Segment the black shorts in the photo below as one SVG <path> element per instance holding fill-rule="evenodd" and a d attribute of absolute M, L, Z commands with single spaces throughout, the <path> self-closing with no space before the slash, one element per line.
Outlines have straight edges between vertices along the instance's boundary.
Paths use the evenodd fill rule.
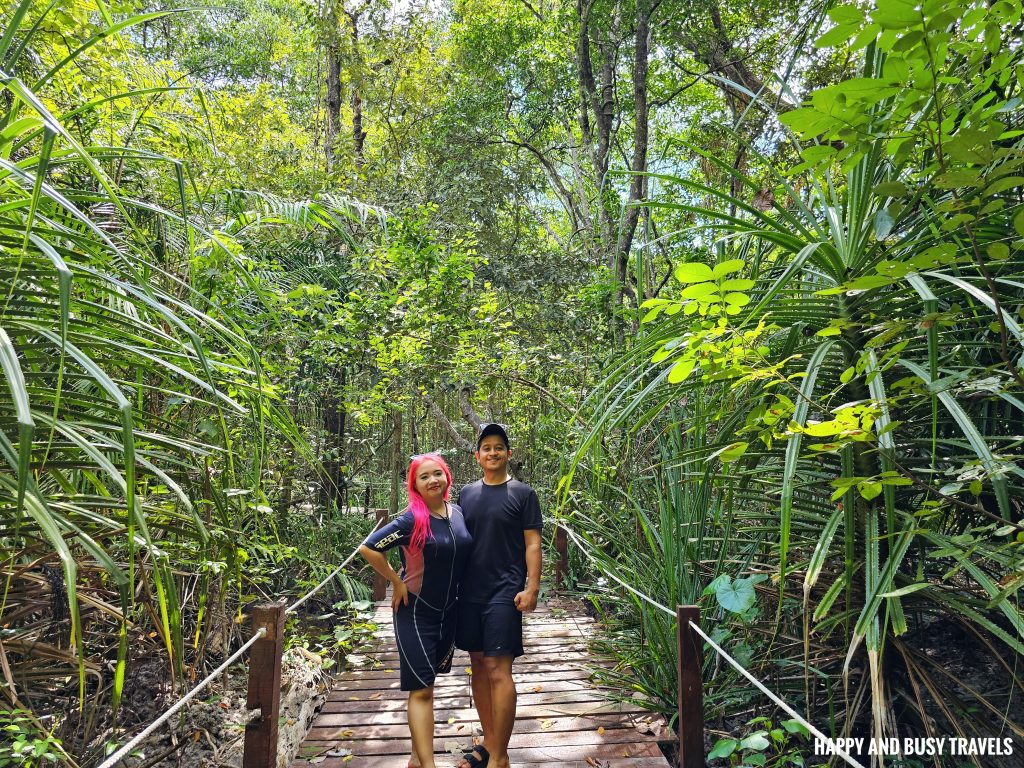
<path fill-rule="evenodd" d="M 522 613 L 510 602 L 476 603 L 459 600 L 459 614 L 456 635 L 456 647 L 469 652 L 483 652 L 485 656 L 501 656 L 510 655 L 514 658 L 524 654 L 522 639 Z"/>
<path fill-rule="evenodd" d="M 442 612 L 429 607 L 410 592 L 408 604 L 400 606 L 394 617 L 394 627 L 400 662 L 400 689 L 405 692 L 432 687 L 436 674 L 450 672 L 454 650 L 454 640 L 457 611 L 454 605 Z"/>

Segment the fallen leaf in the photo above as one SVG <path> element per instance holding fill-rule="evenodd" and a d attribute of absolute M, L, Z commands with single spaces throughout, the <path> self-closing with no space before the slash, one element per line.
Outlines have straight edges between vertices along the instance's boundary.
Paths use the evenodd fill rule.
<path fill-rule="evenodd" d="M 548 719 L 541 722 L 540 724 L 540 728 L 546 730 L 551 728 L 554 724 L 552 720 Z"/>
<path fill-rule="evenodd" d="M 347 763 L 353 760 L 354 756 L 353 754 L 349 754 L 342 759 L 342 762 Z"/>
<path fill-rule="evenodd" d="M 538 685 L 533 688 L 534 693 L 535 692 L 541 692 L 542 688 L 542 686 L 540 685 Z"/>
<path fill-rule="evenodd" d="M 453 716 L 454 717 L 449 717 L 447 721 L 448 724 L 453 724 L 456 722 L 456 718 Z"/>
<path fill-rule="evenodd" d="M 598 735 L 602 735 L 603 736 L 605 732 L 605 728 L 602 726 L 597 729 L 597 731 Z"/>
<path fill-rule="evenodd" d="M 382 695 L 380 691 L 377 692 L 368 697 L 370 699 L 379 699 Z"/>
<path fill-rule="evenodd" d="M 465 669 L 465 673 L 471 675 L 472 673 L 472 668 L 470 667 L 466 667 Z"/>

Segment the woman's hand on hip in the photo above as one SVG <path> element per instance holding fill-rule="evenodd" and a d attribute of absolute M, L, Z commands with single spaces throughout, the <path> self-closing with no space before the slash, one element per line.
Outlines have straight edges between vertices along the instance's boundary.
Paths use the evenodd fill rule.
<path fill-rule="evenodd" d="M 393 586 L 392 609 L 396 614 L 401 605 L 408 605 L 409 597 L 408 589 L 404 582 L 398 580 Z"/>

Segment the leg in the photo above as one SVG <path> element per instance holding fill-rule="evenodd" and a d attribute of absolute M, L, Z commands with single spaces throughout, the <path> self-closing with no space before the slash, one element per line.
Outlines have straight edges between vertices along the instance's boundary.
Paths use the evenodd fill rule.
<path fill-rule="evenodd" d="M 496 768 L 509 768 L 508 747 L 515 721 L 517 695 L 512 674 L 513 655 L 508 655 L 483 657 L 490 689 L 491 709 L 491 739 L 486 741 L 491 757 L 491 767 Z"/>
<path fill-rule="evenodd" d="M 494 737 L 493 730 L 491 687 L 484 656 L 483 651 L 470 651 L 471 665 L 471 685 L 474 702 L 483 733 L 483 746 L 489 747 Z M 470 768 L 469 763 L 464 760 L 459 764 L 458 768 Z M 475 752 L 478 758 L 484 756 L 479 752 Z"/>
<path fill-rule="evenodd" d="M 412 742 L 414 763 L 426 768 L 434 768 L 434 731 L 433 686 L 410 692 L 408 702 L 408 720 Z"/>

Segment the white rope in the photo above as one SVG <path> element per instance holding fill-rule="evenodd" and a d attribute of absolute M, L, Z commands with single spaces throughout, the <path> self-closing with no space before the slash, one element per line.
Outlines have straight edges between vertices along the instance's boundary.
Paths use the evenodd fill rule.
<path fill-rule="evenodd" d="M 356 556 L 364 542 L 360 542 L 347 558 L 316 586 L 286 609 L 285 614 L 296 612 L 297 608 L 319 591 L 328 583 Z M 371 533 L 377 530 L 384 521 L 379 520 Z"/>
<path fill-rule="evenodd" d="M 135 737 L 103 762 L 98 768 L 112 768 L 135 747 L 171 717 L 180 710 L 215 678 L 239 658 L 258 640 L 268 633 L 266 628 L 260 628 L 249 640 L 204 679 Z M 314 588 L 286 609 L 286 614 L 294 612 L 298 607 L 321 589 L 343 569 L 354 558 L 362 545 L 362 541 L 345 560 Z M 378 521 L 373 531 L 379 528 L 382 521 Z"/>
<path fill-rule="evenodd" d="M 831 751 L 856 768 L 865 768 L 862 764 L 853 759 L 849 754 L 839 748 L 837 744 L 805 719 L 794 709 L 760 682 L 705 633 L 698 625 L 689 620 L 688 625 L 695 631 L 720 655 L 724 658 L 739 672 L 758 688 L 762 692 L 792 717 L 803 725 L 820 740 L 829 744 Z"/>
<path fill-rule="evenodd" d="M 130 741 L 103 762 L 98 768 L 111 768 L 127 755 L 134 748 L 161 725 L 180 710 L 215 678 L 238 659 L 242 655 L 258 640 L 268 632 L 264 626 L 258 630 L 250 639 L 216 669 L 170 708 Z"/>
<path fill-rule="evenodd" d="M 579 538 L 569 527 L 560 521 L 559 524 L 574 541 L 587 557 L 600 569 L 603 574 L 608 576 L 625 588 L 642 599 L 671 616 L 676 618 L 676 612 L 661 604 L 623 581 L 613 574 L 603 569 L 591 553 L 584 547 Z"/>
<path fill-rule="evenodd" d="M 689 626 L 699 634 L 711 647 L 763 693 L 791 716 L 805 727 L 820 740 L 829 744 L 830 750 L 855 768 L 865 768 L 862 764 L 853 759 L 848 753 L 839 748 L 836 743 L 804 718 L 795 710 L 758 680 L 714 641 L 695 622 L 689 621 Z M 594 557 L 583 545 L 579 537 L 563 522 L 558 523 L 590 560 L 597 565 L 603 574 L 608 576 L 625 588 L 650 604 L 676 618 L 676 612 L 661 604 L 623 581 L 600 566 Z"/>

